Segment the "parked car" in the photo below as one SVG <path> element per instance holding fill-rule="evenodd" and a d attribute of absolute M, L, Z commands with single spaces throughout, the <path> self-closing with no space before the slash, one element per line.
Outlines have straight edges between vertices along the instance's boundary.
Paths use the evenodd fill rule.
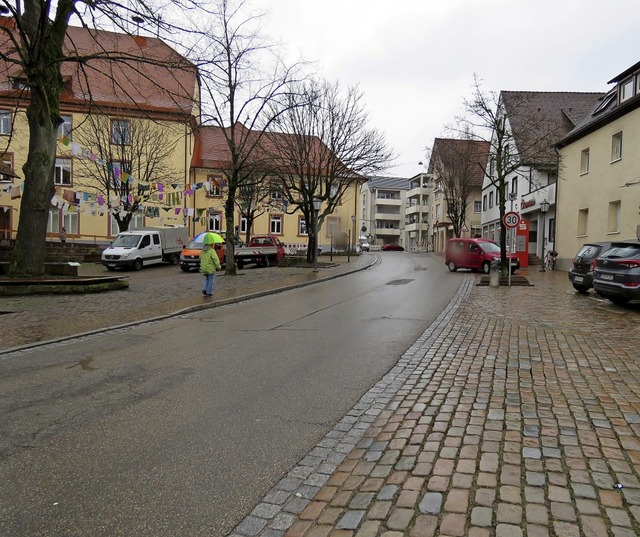
<path fill-rule="evenodd" d="M 632 300 L 640 300 L 640 242 L 614 242 L 609 249 L 596 260 L 593 272 L 593 288 L 601 295 L 618 304 L 624 304 Z"/>
<path fill-rule="evenodd" d="M 568 273 L 568 277 L 574 288 L 581 293 L 585 293 L 593 287 L 593 271 L 597 258 L 605 252 L 611 247 L 612 242 L 596 242 L 592 243 L 587 243 L 582 246 L 572 261 L 572 265 Z"/>
<path fill-rule="evenodd" d="M 404 251 L 404 248 L 397 244 L 389 243 L 381 246 L 381 250 L 384 251 Z"/>
<path fill-rule="evenodd" d="M 224 238 L 216 232 L 202 232 L 193 237 L 193 238 L 183 250 L 180 255 L 180 267 L 183 272 L 188 272 L 192 269 L 199 270 L 200 262 L 199 258 L 204 246 L 204 236 L 208 233 L 212 233 L 219 236 L 219 242 L 215 243 L 214 247 L 216 250 L 221 264 L 225 264 L 225 247 Z"/>
<path fill-rule="evenodd" d="M 452 273 L 459 269 L 481 270 L 487 275 L 490 271 L 491 264 L 494 260 L 500 262 L 501 255 L 500 246 L 496 243 L 487 239 L 477 238 L 455 238 L 449 240 L 445 255 L 445 263 Z M 514 255 L 507 253 L 507 257 L 511 259 L 511 274 L 520 268 L 519 259 Z"/>

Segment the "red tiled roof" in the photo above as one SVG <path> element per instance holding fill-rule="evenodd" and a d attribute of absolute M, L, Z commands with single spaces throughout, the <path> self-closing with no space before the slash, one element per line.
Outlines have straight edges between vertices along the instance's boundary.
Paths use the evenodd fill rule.
<path fill-rule="evenodd" d="M 290 163 L 291 173 L 298 174 L 303 172 L 294 168 L 300 167 L 299 158 L 300 148 L 294 140 L 297 135 L 269 131 L 262 133 L 258 131 L 251 131 L 238 122 L 235 127 L 236 133 L 236 141 L 241 152 L 243 148 L 253 152 L 251 161 L 255 163 L 260 160 L 262 154 L 265 162 L 277 158 L 281 163 Z M 222 169 L 229 169 L 232 164 L 231 154 L 227 140 L 231 135 L 228 127 L 224 128 L 213 126 L 201 126 L 196 133 L 196 143 L 192 161 L 192 167 Z M 332 166 L 339 170 L 344 167 L 339 162 L 331 153 L 330 149 L 317 137 L 306 137 L 305 149 L 308 153 L 313 173 L 318 173 L 317 166 L 327 167 Z M 344 171 L 359 179 L 365 179 L 345 169 Z M 289 158 L 286 153 L 296 153 Z"/>
<path fill-rule="evenodd" d="M 61 105 L 93 105 L 191 115 L 196 105 L 197 91 L 197 72 L 196 67 L 158 38 L 123 34 L 69 26 L 63 47 L 69 60 L 62 63 L 61 72 L 67 82 L 65 90 L 61 95 Z M 18 92 L 13 88 L 14 78 L 20 78 L 21 72 L 17 64 L 0 61 L 0 95 L 18 97 Z M 6 36 L 0 38 L 0 45 L 5 51 L 10 50 L 11 44 Z M 0 25 L 11 26 L 6 18 L 0 18 Z M 80 63 L 72 60 L 80 57 L 87 58 Z"/>

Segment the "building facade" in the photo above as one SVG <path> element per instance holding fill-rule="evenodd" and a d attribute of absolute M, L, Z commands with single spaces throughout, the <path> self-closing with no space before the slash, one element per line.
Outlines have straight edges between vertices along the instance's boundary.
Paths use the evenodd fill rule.
<path fill-rule="evenodd" d="M 587 116 L 557 144 L 561 160 L 560 177 L 558 184 L 558 218 L 557 235 L 558 267 L 565 270 L 569 268 L 572 258 L 584 243 L 617 240 L 634 239 L 639 238 L 640 176 L 640 88 L 640 61 L 609 81 L 614 86 L 599 99 Z"/>
<path fill-rule="evenodd" d="M 488 168 L 482 187 L 482 237 L 499 242 L 501 233 L 500 208 L 496 162 L 499 156 L 508 170 L 505 179 L 506 211 L 514 211 L 520 214 L 526 238 L 523 244 L 517 245 L 527 254 L 543 258 L 545 252 L 555 248 L 556 224 L 556 189 L 558 173 L 558 158 L 553 145 L 581 121 L 599 97 L 599 93 L 508 91 L 500 93 L 497 116 L 505 119 L 504 132 L 498 133 L 494 130 L 490 144 Z"/>
<path fill-rule="evenodd" d="M 366 237 L 370 244 L 373 251 L 386 244 L 398 244 L 406 249 L 410 247 L 407 241 L 405 226 L 407 211 L 407 195 L 411 186 L 411 180 L 406 178 L 386 177 L 370 177 L 360 188 L 361 203 L 357 221 L 359 228 L 360 237 Z"/>

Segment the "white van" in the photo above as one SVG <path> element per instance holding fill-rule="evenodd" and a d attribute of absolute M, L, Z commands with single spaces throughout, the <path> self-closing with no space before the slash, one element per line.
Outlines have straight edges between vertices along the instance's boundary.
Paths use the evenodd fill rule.
<path fill-rule="evenodd" d="M 178 228 L 143 228 L 131 231 L 121 232 L 107 249 L 103 250 L 101 262 L 110 272 L 119 267 L 128 268 L 139 270 L 146 265 L 168 262 L 175 265 L 179 264 L 180 253 L 188 242 L 188 235 L 186 227 Z"/>

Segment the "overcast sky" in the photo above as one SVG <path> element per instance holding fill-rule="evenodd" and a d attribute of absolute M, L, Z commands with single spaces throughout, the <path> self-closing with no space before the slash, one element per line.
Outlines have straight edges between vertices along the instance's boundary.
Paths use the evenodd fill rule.
<path fill-rule="evenodd" d="M 387 175 L 410 177 L 425 170 L 418 163 L 425 160 L 425 147 L 431 146 L 435 137 L 446 135 L 443 128 L 462 112 L 463 98 L 471 96 L 474 72 L 481 78 L 483 90 L 589 91 L 604 92 L 610 88 L 608 81 L 640 60 L 638 41 L 638 23 L 640 19 L 640 1 L 634 0 L 449 0 L 253 0 L 256 8 L 268 10 L 269 15 L 263 22 L 263 31 L 273 39 L 282 42 L 292 57 L 301 54 L 305 59 L 316 61 L 321 75 L 329 81 L 339 81 L 343 86 L 358 84 L 363 92 L 372 127 L 384 132 L 388 143 L 398 156 L 397 165 L 387 171 Z"/>

